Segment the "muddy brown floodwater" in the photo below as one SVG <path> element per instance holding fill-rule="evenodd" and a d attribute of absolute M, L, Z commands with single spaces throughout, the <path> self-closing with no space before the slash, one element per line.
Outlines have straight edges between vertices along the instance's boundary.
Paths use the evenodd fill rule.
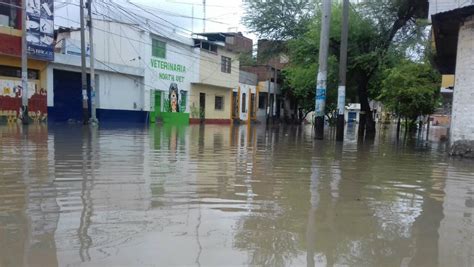
<path fill-rule="evenodd" d="M 355 129 L 349 128 L 344 145 L 337 145 L 332 140 L 314 141 L 311 135 L 311 128 L 286 127 L 208 126 L 134 128 L 102 127 L 99 131 L 75 126 L 61 126 L 49 127 L 32 125 L 28 128 L 1 126 L 0 134 L 0 266 L 233 266 L 237 265 L 286 266 L 474 266 L 474 162 L 446 157 L 446 143 L 413 138 L 397 143 L 391 129 L 381 130 L 373 142 L 359 143 L 354 135 Z M 432 129 L 432 140 L 438 139 L 436 129 Z"/>

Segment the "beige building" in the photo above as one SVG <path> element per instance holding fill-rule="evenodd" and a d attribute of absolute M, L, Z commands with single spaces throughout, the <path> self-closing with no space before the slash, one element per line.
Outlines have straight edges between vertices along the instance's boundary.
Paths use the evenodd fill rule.
<path fill-rule="evenodd" d="M 224 33 L 199 34 L 199 38 L 194 38 L 195 48 L 199 57 L 199 71 L 198 80 L 191 85 L 191 92 L 190 97 L 191 123 L 195 123 L 200 122 L 226 124 L 231 122 L 232 108 L 234 100 L 233 97 L 233 90 L 237 89 L 239 84 L 239 54 L 231 49 L 227 48 L 227 44 L 233 40 Z"/>

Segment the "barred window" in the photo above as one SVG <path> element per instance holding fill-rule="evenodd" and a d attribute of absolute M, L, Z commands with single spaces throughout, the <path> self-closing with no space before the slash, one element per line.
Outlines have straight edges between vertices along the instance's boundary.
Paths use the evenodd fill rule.
<path fill-rule="evenodd" d="M 223 110 L 224 102 L 224 97 L 222 96 L 215 96 L 215 110 Z"/>
<path fill-rule="evenodd" d="M 231 58 L 223 56 L 221 56 L 221 71 L 225 73 L 231 73 Z"/>

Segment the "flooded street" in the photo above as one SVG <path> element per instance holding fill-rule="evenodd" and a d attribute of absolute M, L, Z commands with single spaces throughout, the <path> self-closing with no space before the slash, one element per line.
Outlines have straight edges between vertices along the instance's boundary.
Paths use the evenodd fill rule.
<path fill-rule="evenodd" d="M 28 128 L 0 126 L 0 266 L 224 266 L 247 265 L 270 266 L 474 266 L 474 163 L 470 161 L 449 158 L 446 154 L 447 143 L 412 140 L 397 144 L 390 129 L 381 130 L 374 142 L 358 143 L 353 128 L 348 129 L 344 146 L 330 140 L 314 141 L 310 127 L 277 126 L 269 130 L 262 125 L 249 128 L 245 126 L 159 126 L 155 128 L 102 128 L 98 131 L 76 126 L 32 126 Z"/>

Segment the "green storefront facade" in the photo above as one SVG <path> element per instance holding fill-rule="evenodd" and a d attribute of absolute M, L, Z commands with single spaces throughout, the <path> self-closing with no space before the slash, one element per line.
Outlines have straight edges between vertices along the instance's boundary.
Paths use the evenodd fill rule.
<path fill-rule="evenodd" d="M 181 97 L 179 103 L 179 109 L 174 111 L 170 101 L 170 96 L 165 91 L 156 90 L 152 92 L 152 97 L 154 101 L 154 106 L 153 111 L 150 112 L 150 123 L 178 124 L 179 125 L 188 125 L 189 123 L 190 114 L 186 112 L 187 100 L 187 91 L 182 91 Z"/>
<path fill-rule="evenodd" d="M 152 37 L 152 48 L 151 55 L 147 69 L 147 86 L 153 87 L 150 92 L 150 123 L 154 124 L 158 123 L 167 124 L 188 125 L 190 116 L 188 104 L 189 100 L 189 95 L 192 79 L 194 61 L 192 59 L 196 56 L 191 46 L 185 46 L 163 38 L 157 37 Z"/>

